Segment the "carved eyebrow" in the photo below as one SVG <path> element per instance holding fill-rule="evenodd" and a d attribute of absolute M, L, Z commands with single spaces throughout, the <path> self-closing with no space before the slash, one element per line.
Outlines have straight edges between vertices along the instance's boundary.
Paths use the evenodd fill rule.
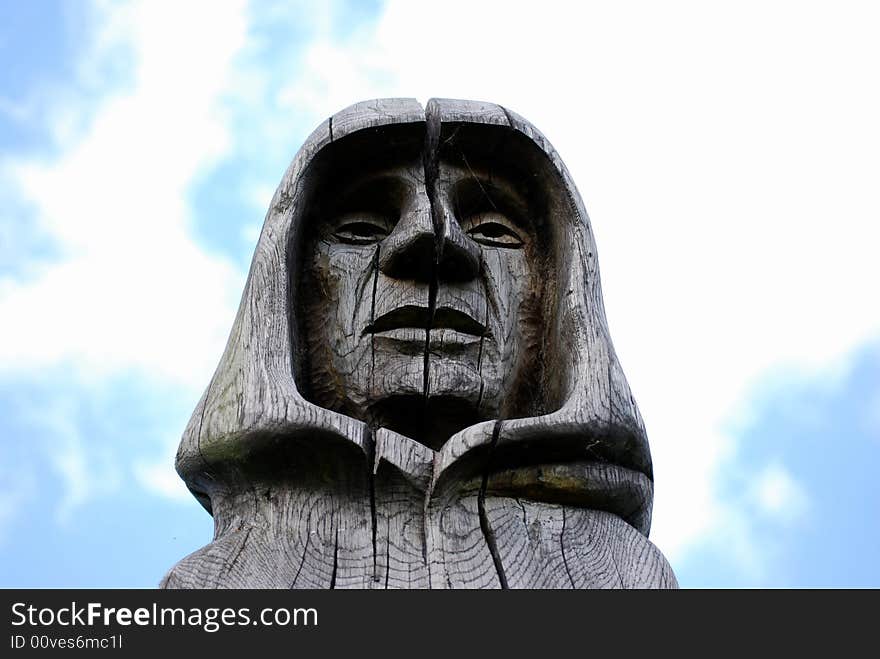
<path fill-rule="evenodd" d="M 400 177 L 386 171 L 358 178 L 340 187 L 331 188 L 324 191 L 326 198 L 322 200 L 324 209 L 323 216 L 336 222 L 337 218 L 350 214 L 380 215 L 391 220 L 391 227 L 398 220 L 406 190 L 406 182 Z"/>
<path fill-rule="evenodd" d="M 529 206 L 512 185 L 503 179 L 489 178 L 471 170 L 456 183 L 453 192 L 453 207 L 460 221 L 464 221 L 475 215 L 488 212 L 494 212 L 504 216 L 519 228 L 529 232 L 533 230 Z"/>

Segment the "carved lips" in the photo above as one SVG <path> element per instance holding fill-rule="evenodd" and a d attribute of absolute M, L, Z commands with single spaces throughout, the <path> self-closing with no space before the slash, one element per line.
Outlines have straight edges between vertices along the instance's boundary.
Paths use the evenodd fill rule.
<path fill-rule="evenodd" d="M 482 339 L 487 333 L 487 327 L 465 312 L 446 306 L 438 307 L 432 315 L 429 308 L 415 305 L 404 305 L 378 317 L 363 330 L 363 334 L 383 335 L 383 337 L 404 341 L 419 341 L 424 345 L 425 337 L 425 330 L 437 331 L 443 343 L 471 343 Z"/>

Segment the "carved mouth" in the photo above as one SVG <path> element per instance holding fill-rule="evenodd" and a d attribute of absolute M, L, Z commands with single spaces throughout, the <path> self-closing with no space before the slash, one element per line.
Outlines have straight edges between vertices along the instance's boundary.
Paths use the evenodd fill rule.
<path fill-rule="evenodd" d="M 374 334 L 404 328 L 433 329 L 451 329 L 464 334 L 480 337 L 486 335 L 486 327 L 464 312 L 447 307 L 438 307 L 435 311 L 432 319 L 429 308 L 412 305 L 406 305 L 397 308 L 377 318 L 363 330 L 363 334 Z"/>

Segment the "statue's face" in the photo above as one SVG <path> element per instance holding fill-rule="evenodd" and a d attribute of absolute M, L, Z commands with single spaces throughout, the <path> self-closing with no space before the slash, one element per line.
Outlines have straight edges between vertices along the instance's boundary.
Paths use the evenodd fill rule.
<path fill-rule="evenodd" d="M 424 443 L 440 444 L 445 434 L 482 419 L 494 418 L 505 411 L 538 348 L 529 344 L 535 326 L 536 270 L 532 224 L 528 208 L 506 181 L 472 170 L 441 162 L 433 217 L 420 160 L 341 181 L 337 199 L 322 201 L 306 251 L 305 298 L 310 397 L 316 403 L 373 423 L 418 436 L 420 425 L 433 424 L 424 434 L 435 437 Z M 444 233 L 439 261 L 437 231 Z"/>

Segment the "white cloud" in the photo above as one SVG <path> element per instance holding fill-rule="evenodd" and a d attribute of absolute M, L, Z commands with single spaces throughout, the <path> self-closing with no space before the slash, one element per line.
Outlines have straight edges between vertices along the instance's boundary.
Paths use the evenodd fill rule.
<path fill-rule="evenodd" d="M 281 95 L 291 106 L 323 117 L 360 98 L 395 96 L 479 98 L 505 104 L 530 119 L 552 140 L 579 183 L 596 231 L 611 333 L 647 422 L 658 477 L 653 539 L 675 560 L 708 533 L 719 534 L 737 525 L 716 492 L 715 475 L 732 452 L 726 423 L 744 410 L 744 394 L 764 374 L 781 367 L 808 372 L 833 373 L 850 349 L 880 333 L 880 309 L 873 302 L 880 264 L 874 253 L 880 241 L 880 198 L 875 193 L 880 174 L 880 88 L 870 83 L 880 51 L 873 29 L 880 10 L 866 6 L 747 2 L 724 8 L 699 2 L 541 3 L 447 1 L 442 5 L 390 0 L 373 29 L 358 32 L 342 42 L 325 33 L 314 40 L 305 57 L 307 67 Z"/>
<path fill-rule="evenodd" d="M 54 90 L 42 90 L 30 103 L 64 100 L 36 113 L 56 142 L 53 157 L 5 154 L 0 161 L 3 189 L 17 191 L 16 204 L 34 211 L 33 221 L 59 252 L 60 259 L 27 264 L 25 277 L 0 276 L 0 372 L 6 377 L 31 377 L 61 366 L 72 370 L 82 382 L 81 396 L 98 395 L 103 382 L 120 373 L 138 374 L 175 391 L 193 391 L 193 400 L 210 376 L 229 330 L 244 277 L 232 264 L 198 246 L 191 232 L 193 217 L 187 195 L 198 178 L 229 151 L 232 139 L 223 96 L 229 92 L 234 59 L 245 43 L 247 23 L 243 1 L 174 3 L 98 3 L 90 9 L 95 39 L 83 48 L 73 81 Z M 80 434 L 69 398 L 49 395 L 30 423 L 36 436 L 35 446 L 65 486 L 56 513 L 62 523 L 85 502 L 118 490 L 128 469 L 134 469 L 139 482 L 157 492 L 177 497 L 167 480 L 173 478 L 173 447 L 162 447 L 166 476 L 142 461 L 126 468 L 127 457 Z M 8 481 L 3 488 L 0 514 L 10 516 L 14 502 L 23 498 L 28 483 Z"/>
<path fill-rule="evenodd" d="M 83 432 L 81 422 L 84 415 L 78 399 L 62 392 L 54 392 L 54 395 L 41 397 L 35 402 L 26 394 L 13 397 L 15 416 L 13 430 L 12 436 L 3 438 L 10 442 L 7 452 L 15 469 L 4 475 L 0 499 L 23 503 L 34 494 L 38 471 L 31 461 L 34 452 L 44 455 L 49 471 L 42 478 L 48 477 L 61 485 L 54 512 L 55 520 L 63 524 L 69 524 L 75 511 L 85 503 L 118 490 L 123 483 L 118 457 L 112 447 L 90 444 L 90 437 Z M 8 511 L 11 518 L 22 509 L 23 505 Z M 27 428 L 27 436 L 23 438 L 21 428 Z"/>
<path fill-rule="evenodd" d="M 19 516 L 19 512 L 33 495 L 36 490 L 36 484 L 32 474 L 28 471 L 19 469 L 11 470 L 7 468 L 2 473 L 6 486 L 0 489 L 0 544 L 4 543 L 12 537 L 9 530 Z"/>
<path fill-rule="evenodd" d="M 43 419 L 44 438 L 51 439 L 43 448 L 53 469 L 60 478 L 63 486 L 63 495 L 57 502 L 55 513 L 56 519 L 63 524 L 71 523 L 75 511 L 81 506 L 94 499 L 109 495 L 121 488 L 123 480 L 116 464 L 116 458 L 111 452 L 96 450 L 88 445 L 72 422 L 72 416 L 68 410 L 63 412 L 64 418 L 54 412 L 47 413 L 52 417 L 50 423 Z"/>
<path fill-rule="evenodd" d="M 178 476 L 170 467 L 170 461 L 165 460 L 158 462 L 139 462 L 134 465 L 134 472 L 136 480 L 146 489 L 169 499 L 192 502 L 192 495 Z"/>
<path fill-rule="evenodd" d="M 863 416 L 861 425 L 866 431 L 869 437 L 873 437 L 875 441 L 880 442 L 880 386 L 873 393 L 871 397 L 871 402 L 865 406 L 865 411 Z"/>
<path fill-rule="evenodd" d="M 70 112 L 89 118 L 82 135 L 63 127 L 72 122 L 58 118 L 55 133 L 61 138 L 58 157 L 43 159 L 3 158 L 2 173 L 37 210 L 37 222 L 62 250 L 62 260 L 44 265 L 39 273 L 25 281 L 0 278 L 0 314 L 5 320 L 0 343 L 0 370 L 22 371 L 65 362 L 90 374 L 134 368 L 195 386 L 204 386 L 227 334 L 242 277 L 229 263 L 200 249 L 190 234 L 191 214 L 186 195 L 196 177 L 229 149 L 230 138 L 222 100 L 233 59 L 244 43 L 246 26 L 243 3 L 186 3 L 179 6 L 145 2 L 103 7 L 97 45 L 85 54 L 81 70 L 99 68 L 128 47 L 132 65 L 131 77 L 100 99 L 70 94 L 79 103 Z M 196 30 L 209 14 L 211 30 Z"/>
<path fill-rule="evenodd" d="M 705 530 L 693 536 L 683 550 L 698 549 L 703 551 L 701 561 L 707 555 L 711 556 L 727 569 L 731 569 L 744 584 L 760 587 L 769 583 L 780 583 L 780 572 L 786 572 L 787 564 L 784 552 L 788 551 L 785 541 L 786 531 L 806 523 L 811 507 L 810 497 L 804 486 L 785 465 L 778 461 L 772 461 L 762 465 L 752 465 L 748 471 L 726 456 L 713 466 L 724 465 L 734 466 L 735 475 L 727 480 L 729 489 L 723 497 L 716 497 L 713 491 L 712 507 L 719 520 L 714 524 L 707 524 Z"/>
<path fill-rule="evenodd" d="M 333 31 L 335 13 L 296 5 L 298 16 L 316 35 L 302 54 L 268 52 L 259 64 L 275 74 L 237 68 L 235 58 L 250 38 L 241 4 L 147 3 L 105 7 L 106 28 L 94 55 L 81 64 L 81 75 L 90 80 L 122 42 L 133 45 L 134 80 L 92 107 L 91 100 L 55 118 L 62 154 L 55 160 L 2 161 L 2 170 L 38 208 L 41 225 L 65 248 L 65 258 L 25 281 L 0 280 L 0 317 L 0 368 L 21 370 L 67 361 L 88 374 L 132 367 L 202 388 L 222 348 L 241 286 L 241 273 L 192 242 L 187 194 L 197 175 L 230 150 L 233 141 L 222 98 L 236 92 L 251 112 L 260 108 L 246 97 L 269 98 L 273 112 L 248 118 L 265 131 L 250 151 L 273 150 L 284 122 L 323 117 L 358 99 L 389 96 L 481 98 L 505 104 L 530 119 L 553 141 L 579 183 L 596 232 L 611 334 L 647 423 L 658 477 L 653 539 L 674 561 L 707 534 L 728 537 L 743 557 L 753 550 L 742 511 L 719 499 L 714 476 L 735 452 L 726 421 L 746 413 L 744 394 L 765 372 L 780 367 L 831 373 L 853 347 L 880 332 L 880 309 L 873 302 L 880 264 L 874 253 L 880 240 L 880 198 L 874 193 L 880 176 L 880 97 L 872 64 L 880 59 L 871 6 L 743 2 L 724 8 L 699 2 L 541 3 L 464 2 L 424 3 L 390 0 L 377 21 L 340 39 Z M 768 511 L 791 483 L 771 472 L 756 495 Z M 170 492 L 171 486 L 145 462 L 136 471 L 141 481 Z M 271 80 L 289 70 L 289 85 L 277 90 Z M 82 134 L 80 115 L 92 117 Z"/>
<path fill-rule="evenodd" d="M 778 464 L 767 464 L 761 473 L 757 474 L 750 491 L 750 498 L 760 513 L 769 518 L 789 524 L 801 520 L 808 510 L 808 498 L 803 488 L 795 479 L 786 468 Z"/>

